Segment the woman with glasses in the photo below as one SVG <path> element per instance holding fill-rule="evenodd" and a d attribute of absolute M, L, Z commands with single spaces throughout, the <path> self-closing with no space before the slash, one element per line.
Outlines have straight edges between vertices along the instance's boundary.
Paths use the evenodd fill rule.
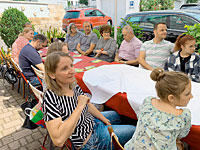
<path fill-rule="evenodd" d="M 95 56 L 98 60 L 99 59 L 110 62 L 114 61 L 115 54 L 117 47 L 116 42 L 111 36 L 110 38 L 111 32 L 111 27 L 108 25 L 107 24 L 103 25 L 100 29 L 100 33 L 102 37 L 99 40 L 94 50 Z"/>
<path fill-rule="evenodd" d="M 80 39 L 83 35 L 83 33 L 79 31 L 78 30 L 75 24 L 74 23 L 70 23 L 68 27 L 68 29 L 65 41 L 63 41 L 67 44 L 68 50 L 74 52 L 72 51 L 76 51 L 77 44 L 78 44 Z"/>
<path fill-rule="evenodd" d="M 186 73 L 190 77 L 192 81 L 199 82 L 200 82 L 200 59 L 199 55 L 195 53 L 196 45 L 196 40 L 191 35 L 181 34 L 183 35 L 179 35 L 175 43 L 174 51 L 175 51 L 168 59 L 165 65 L 164 69 L 167 71 L 180 71 Z"/>

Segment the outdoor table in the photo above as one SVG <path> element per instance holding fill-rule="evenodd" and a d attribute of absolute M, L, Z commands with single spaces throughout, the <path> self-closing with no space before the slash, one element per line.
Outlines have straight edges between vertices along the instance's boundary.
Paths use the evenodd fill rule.
<path fill-rule="evenodd" d="M 97 66 L 108 65 L 116 64 L 115 62 L 111 63 L 103 61 L 96 63 L 91 62 L 96 59 L 94 58 L 89 57 L 74 53 L 70 53 L 71 56 L 76 59 L 80 59 L 82 60 L 73 65 L 77 69 L 82 69 L 82 72 L 76 72 L 75 76 L 77 80 L 77 84 L 82 88 L 83 92 L 92 94 L 91 93 L 90 91 L 87 87 L 83 81 L 83 76 L 85 71 L 87 71 L 88 70 L 84 67 L 92 66 L 99 67 Z M 111 97 L 104 105 L 114 110 L 120 114 L 136 120 L 137 120 L 137 116 L 136 114 L 128 102 L 126 93 L 117 93 L 117 94 Z M 182 140 L 186 142 L 190 145 L 191 149 L 192 150 L 200 150 L 200 143 L 199 145 L 200 137 L 200 125 L 192 125 L 190 132 L 187 137 L 186 137 Z M 46 56 L 47 49 L 43 49 L 42 56 Z"/>

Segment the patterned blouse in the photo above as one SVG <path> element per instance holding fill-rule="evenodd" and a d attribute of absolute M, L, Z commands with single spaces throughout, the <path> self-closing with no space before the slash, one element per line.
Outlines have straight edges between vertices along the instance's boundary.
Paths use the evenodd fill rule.
<path fill-rule="evenodd" d="M 185 137 L 189 133 L 191 125 L 191 114 L 189 110 L 184 108 L 182 114 L 178 116 L 161 111 L 154 107 L 151 103 L 151 99 L 155 97 L 147 97 L 144 101 L 142 106 L 140 108 L 140 112 L 138 117 L 138 121 L 137 125 L 136 130 L 131 140 L 128 141 L 125 145 L 125 149 L 128 150 L 177 150 L 176 142 L 177 138 L 181 138 Z"/>
<path fill-rule="evenodd" d="M 19 36 L 15 41 L 12 46 L 12 55 L 11 56 L 18 65 L 19 63 L 19 55 L 21 51 L 22 48 L 29 43 L 29 40 L 22 36 Z"/>
<path fill-rule="evenodd" d="M 65 96 L 60 96 L 56 95 L 53 91 L 49 90 L 46 91 L 44 96 L 43 103 L 43 107 L 44 120 L 45 122 L 61 117 L 61 118 L 63 122 L 69 118 L 77 106 L 78 102 L 78 96 L 84 94 L 80 87 L 78 85 L 72 90 L 74 91 L 74 95 L 73 97 Z M 80 117 L 75 129 L 73 133 L 72 134 L 71 139 L 76 148 L 80 147 L 86 139 L 87 137 L 93 129 L 94 123 L 94 118 L 88 111 L 88 106 L 86 106 L 83 110 Z"/>

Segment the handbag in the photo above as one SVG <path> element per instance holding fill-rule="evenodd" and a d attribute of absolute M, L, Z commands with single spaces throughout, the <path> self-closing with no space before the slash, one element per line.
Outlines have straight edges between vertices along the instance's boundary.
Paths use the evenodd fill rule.
<path fill-rule="evenodd" d="M 33 130 L 34 129 L 35 129 L 39 126 L 37 124 L 33 123 L 30 119 L 28 115 L 27 116 L 25 112 L 26 119 L 25 117 L 24 125 L 23 123 L 22 127 Z M 32 99 L 31 100 L 30 95 L 28 99 L 26 103 L 25 101 L 21 106 L 21 107 L 24 112 L 26 108 L 33 108 L 37 103 L 38 102 L 34 99 Z"/>
<path fill-rule="evenodd" d="M 41 104 L 40 100 L 33 108 L 25 108 L 25 114 L 30 117 L 28 118 L 34 123 L 43 128 L 46 128 L 45 123 L 43 119 L 43 114 Z"/>
<path fill-rule="evenodd" d="M 9 84 L 15 84 L 17 82 L 17 78 L 15 72 L 14 74 L 15 70 L 11 65 L 6 71 L 4 75 L 4 77 Z"/>

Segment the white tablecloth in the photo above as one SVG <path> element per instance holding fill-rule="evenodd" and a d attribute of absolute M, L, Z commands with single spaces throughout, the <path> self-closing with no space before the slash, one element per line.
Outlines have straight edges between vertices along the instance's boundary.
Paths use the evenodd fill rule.
<path fill-rule="evenodd" d="M 131 106 L 136 113 L 137 114 L 139 110 L 139 106 L 143 103 L 144 98 L 148 97 L 149 96 L 155 96 L 156 98 L 155 82 L 151 80 L 150 75 L 151 71 L 122 64 L 118 64 L 116 65 L 107 65 L 101 66 L 85 72 L 83 78 L 83 80 L 87 87 L 88 87 L 92 94 L 91 102 L 99 104 L 105 103 L 108 100 L 113 96 L 119 92 L 123 93 L 124 92 L 128 93 L 127 94 L 127 98 Z M 192 82 L 192 93 L 194 97 L 190 102 L 187 107 L 191 110 L 192 116 L 192 124 L 200 125 L 200 96 L 199 92 L 200 88 L 200 84 Z"/>

